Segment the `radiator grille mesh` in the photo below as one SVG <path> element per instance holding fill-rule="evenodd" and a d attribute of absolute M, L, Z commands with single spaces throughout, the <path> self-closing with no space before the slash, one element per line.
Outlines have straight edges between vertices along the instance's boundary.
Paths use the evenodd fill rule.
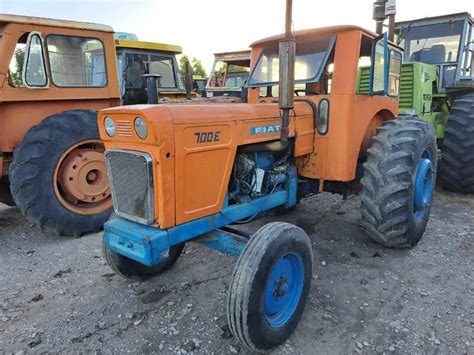
<path fill-rule="evenodd" d="M 152 161 L 150 156 L 146 154 L 133 152 L 110 150 L 105 153 L 114 206 L 116 213 L 122 217 L 143 223 L 152 223 L 154 218 L 153 201 L 153 188 Z"/>

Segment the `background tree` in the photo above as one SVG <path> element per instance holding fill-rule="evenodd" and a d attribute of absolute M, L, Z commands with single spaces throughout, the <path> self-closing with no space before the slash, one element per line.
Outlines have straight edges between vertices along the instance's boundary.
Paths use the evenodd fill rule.
<path fill-rule="evenodd" d="M 22 87 L 23 85 L 22 75 L 25 53 L 24 49 L 20 50 L 15 51 L 15 62 L 16 66 L 15 71 L 10 72 L 10 80 L 14 87 Z"/>
<path fill-rule="evenodd" d="M 193 74 L 196 75 L 203 77 L 207 77 L 207 75 L 206 71 L 203 66 L 201 60 L 197 59 L 198 58 L 193 58 L 192 60 L 192 64 Z"/>
<path fill-rule="evenodd" d="M 184 82 L 186 66 L 186 64 L 190 62 L 189 57 L 186 55 L 182 55 L 179 61 L 179 75 L 182 82 Z"/>

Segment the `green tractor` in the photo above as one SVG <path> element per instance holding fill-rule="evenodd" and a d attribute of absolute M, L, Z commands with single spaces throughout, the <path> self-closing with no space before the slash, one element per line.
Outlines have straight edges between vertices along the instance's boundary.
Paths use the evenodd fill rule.
<path fill-rule="evenodd" d="M 404 48 L 404 62 L 402 66 L 400 92 L 400 114 L 415 115 L 431 123 L 435 128 L 439 148 L 442 152 L 442 159 L 439 174 L 442 185 L 447 190 L 464 193 L 474 193 L 474 35 L 473 19 L 468 12 L 395 23 L 395 35 L 400 46 Z"/>

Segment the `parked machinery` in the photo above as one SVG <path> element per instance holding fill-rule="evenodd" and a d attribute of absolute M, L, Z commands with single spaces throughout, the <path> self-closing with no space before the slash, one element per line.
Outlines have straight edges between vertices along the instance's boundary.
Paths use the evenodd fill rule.
<path fill-rule="evenodd" d="M 215 59 L 211 73 L 208 79 L 206 87 L 202 92 L 202 96 L 207 98 L 219 96 L 225 96 L 239 98 L 243 101 L 246 101 L 246 97 L 247 91 L 245 87 L 249 75 L 251 50 L 245 50 L 243 51 L 238 51 L 219 53 L 214 53 Z"/>
<path fill-rule="evenodd" d="M 407 21 L 396 23 L 395 30 L 398 36 L 398 42 L 404 49 L 404 63 L 402 69 L 402 80 L 400 98 L 400 112 L 415 115 L 431 123 L 435 129 L 439 145 L 442 151 L 442 157 L 440 169 L 440 178 L 444 188 L 455 192 L 474 193 L 474 45 L 473 18 L 467 13 L 455 14 Z"/>
<path fill-rule="evenodd" d="M 325 191 L 346 195 L 360 191 L 363 227 L 374 240 L 388 247 L 407 248 L 416 245 L 423 235 L 430 212 L 437 164 L 435 135 L 431 125 L 420 120 L 406 117 L 397 120 L 402 51 L 400 47 L 371 32 L 355 26 L 339 26 L 291 32 L 291 1 L 288 1 L 286 35 L 271 37 L 252 44 L 251 71 L 248 80 L 248 103 L 222 105 L 204 104 L 135 106 L 105 109 L 99 113 L 99 131 L 106 148 L 105 154 L 116 216 L 104 225 L 103 247 L 106 260 L 114 271 L 124 276 L 156 276 L 172 266 L 179 257 L 186 242 L 194 240 L 238 258 L 230 285 L 227 304 L 228 320 L 232 332 L 248 349 L 261 351 L 277 346 L 287 339 L 297 326 L 308 298 L 312 275 L 312 245 L 303 230 L 291 224 L 276 222 L 267 224 L 253 234 L 243 233 L 236 225 L 249 222 L 274 208 L 291 208 L 303 197 Z M 366 62 L 372 63 L 368 82 L 359 80 L 359 65 Z"/>
<path fill-rule="evenodd" d="M 113 30 L 110 26 L 78 22 L 0 14 L 0 201 L 11 205 L 16 204 L 31 223 L 58 234 L 76 235 L 99 230 L 110 215 L 112 203 L 103 157 L 104 146 L 99 139 L 96 111 L 103 108 L 125 104 L 148 102 L 146 88 L 142 75 L 150 73 L 160 73 L 162 88 L 161 95 L 172 98 L 186 96 L 178 83 L 176 55 L 182 51 L 178 46 L 138 41 L 127 37 L 115 40 Z"/>

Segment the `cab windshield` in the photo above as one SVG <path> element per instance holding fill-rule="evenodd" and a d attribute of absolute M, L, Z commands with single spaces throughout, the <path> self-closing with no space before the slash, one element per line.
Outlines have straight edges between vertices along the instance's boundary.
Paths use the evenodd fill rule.
<path fill-rule="evenodd" d="M 318 82 L 326 62 L 335 41 L 335 37 L 329 38 L 321 38 L 316 41 L 297 43 L 295 62 L 295 82 L 299 83 Z M 266 86 L 278 84 L 279 79 L 279 50 L 278 41 L 270 46 L 264 49 L 253 70 L 248 81 L 248 86 Z"/>
<path fill-rule="evenodd" d="M 461 37 L 464 21 L 454 21 L 456 22 L 442 23 L 438 24 L 412 27 L 409 26 L 401 30 L 400 37 L 400 44 L 404 49 L 404 61 L 414 61 L 429 64 L 439 64 L 457 62 L 458 58 Z"/>

